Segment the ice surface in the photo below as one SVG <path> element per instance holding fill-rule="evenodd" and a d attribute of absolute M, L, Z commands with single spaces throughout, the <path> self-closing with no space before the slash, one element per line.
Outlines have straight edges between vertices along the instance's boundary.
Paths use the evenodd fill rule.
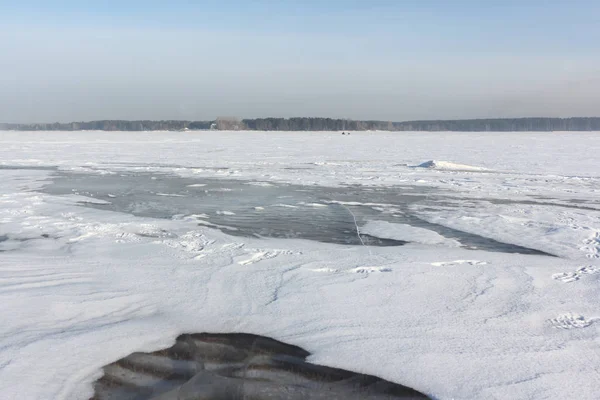
<path fill-rule="evenodd" d="M 415 187 L 333 188 L 314 185 L 292 185 L 288 184 L 250 185 L 246 182 L 230 179 L 205 179 L 202 190 L 190 189 L 189 179 L 163 173 L 158 176 L 152 173 L 123 171 L 119 174 L 91 174 L 87 172 L 54 172 L 52 181 L 42 189 L 44 193 L 70 196 L 74 193 L 80 193 L 90 197 L 89 201 L 81 201 L 80 205 L 150 217 L 187 219 L 199 217 L 208 220 L 197 223 L 220 229 L 239 236 L 262 237 L 297 238 L 323 241 L 328 243 L 397 246 L 412 242 L 423 243 L 417 239 L 428 231 L 432 235 L 436 233 L 449 243 L 471 249 L 529 254 L 546 254 L 542 251 L 491 239 L 483 236 L 429 222 L 419 216 L 420 208 L 416 205 L 448 204 L 460 208 L 463 204 L 455 198 L 456 194 L 438 193 L 430 187 Z M 381 221 L 395 224 L 389 226 L 410 226 L 414 235 L 401 240 L 378 232 L 374 236 L 356 226 Z M 166 190 L 171 196 L 164 196 Z"/>
<path fill-rule="evenodd" d="M 172 346 L 178 334 L 193 332 L 243 332 L 265 335 L 311 351 L 309 362 L 373 375 L 414 388 L 437 399 L 597 399 L 600 332 L 598 300 L 600 292 L 600 172 L 597 161 L 600 139 L 598 133 L 356 133 L 349 137 L 324 133 L 217 133 L 0 132 L 0 330 L 0 399 L 88 399 L 103 367 L 135 352 L 151 352 Z M 227 204 L 198 219 L 183 211 L 168 219 L 110 209 L 126 195 L 108 189 L 101 205 L 91 193 L 50 194 L 41 190 L 57 178 L 57 172 L 127 179 L 133 174 L 150 174 L 154 182 L 173 175 L 190 180 L 188 184 L 204 184 L 206 179 L 266 182 L 275 186 L 248 185 L 244 187 L 267 190 L 283 185 L 334 187 L 346 192 L 361 191 L 358 201 L 351 196 L 338 199 L 360 215 L 398 215 L 396 223 L 380 217 L 371 220 L 403 224 L 407 214 L 424 220 L 423 228 L 449 239 L 453 229 L 558 255 L 554 257 L 475 250 L 428 243 L 383 247 L 325 243 L 313 240 L 236 236 L 197 223 L 200 218 L 212 224 L 217 219 L 243 216 Z M 247 204 L 253 214 L 330 209 L 307 204 L 329 204 L 309 198 L 299 202 L 275 198 L 261 204 Z M 379 199 L 377 190 L 394 186 L 418 193 L 421 186 L 436 193 L 400 208 Z M 489 169 L 484 172 L 409 167 L 434 158 Z M 155 195 L 166 208 L 186 198 Z M 236 190 L 208 192 L 212 196 L 236 196 Z M 406 227 L 388 226 L 399 236 Z M 290 204 L 299 208 L 269 207 L 273 204 Z M 231 211 L 237 215 L 217 215 L 215 211 Z M 187 188 L 204 193 L 208 186 Z M 158 190 L 154 193 L 182 194 L 174 191 Z M 364 230 L 370 223 L 359 219 Z M 435 237 L 429 232 L 421 241 Z"/>

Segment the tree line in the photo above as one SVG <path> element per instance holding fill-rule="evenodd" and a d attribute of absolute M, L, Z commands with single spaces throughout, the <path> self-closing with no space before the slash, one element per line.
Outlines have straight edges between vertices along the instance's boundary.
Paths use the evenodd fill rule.
<path fill-rule="evenodd" d="M 193 121 L 171 120 L 156 121 L 146 120 L 131 121 L 125 120 L 98 120 L 100 121 L 57 123 L 14 124 L 4 124 L 0 123 L 0 129 L 5 130 L 32 131 L 71 131 L 90 130 L 113 131 L 174 131 L 188 129 L 193 130 L 210 129 L 212 121 Z"/>
<path fill-rule="evenodd" d="M 85 122 L 24 124 L 0 124 L 0 130 L 37 131 L 68 131 L 91 130 L 116 131 L 161 131 L 206 130 L 210 129 L 225 130 L 293 131 L 364 131 L 371 130 L 394 131 L 454 131 L 477 132 L 498 132 L 517 131 L 521 132 L 572 131 L 600 131 L 600 118 L 596 117 L 587 118 L 583 117 L 565 118 L 523 118 L 418 121 L 393 122 L 389 121 L 363 121 L 343 119 L 321 118 L 269 118 L 239 119 L 231 117 L 224 117 L 209 121 L 164 120 L 160 121 L 142 120 L 135 121 L 119 120 L 105 120 Z"/>

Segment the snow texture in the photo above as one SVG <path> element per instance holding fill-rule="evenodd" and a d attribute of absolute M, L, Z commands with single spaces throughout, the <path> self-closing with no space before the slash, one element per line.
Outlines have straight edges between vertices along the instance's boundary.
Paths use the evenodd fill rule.
<path fill-rule="evenodd" d="M 439 244 L 457 248 L 460 244 L 456 241 L 448 239 L 444 237 L 436 232 L 426 229 L 412 226 L 405 224 L 396 224 L 385 221 L 370 221 L 365 225 L 360 228 L 360 232 L 374 237 L 426 244 L 434 245 Z"/>
<path fill-rule="evenodd" d="M 600 309 L 598 305 L 600 290 L 600 134 L 591 133 L 358 133 L 343 137 L 337 133 L 215 132 L 181 133 L 83 132 L 0 132 L 0 399 L 87 399 L 92 393 L 92 383 L 102 375 L 101 368 L 134 352 L 150 352 L 173 345 L 178 334 L 194 332 L 242 332 L 266 336 L 308 349 L 312 363 L 366 373 L 408 386 L 439 399 L 596 399 L 600 382 Z M 109 174 L 138 171 L 191 177 L 201 185 L 203 178 L 240 179 L 250 182 L 363 187 L 417 185 L 455 196 L 455 204 L 434 201 L 416 205 L 414 210 L 423 220 L 547 252 L 558 257 L 486 252 L 453 247 L 430 232 L 369 222 L 358 229 L 396 238 L 408 235 L 419 243 L 396 247 L 343 246 L 303 240 L 235 237 L 214 229 L 207 218 L 185 216 L 171 220 L 146 218 L 81 206 L 81 201 L 95 201 L 80 194 L 56 196 L 38 192 L 57 169 L 86 173 Z M 488 170 L 484 173 L 462 168 L 412 168 L 430 159 L 450 160 Z"/>

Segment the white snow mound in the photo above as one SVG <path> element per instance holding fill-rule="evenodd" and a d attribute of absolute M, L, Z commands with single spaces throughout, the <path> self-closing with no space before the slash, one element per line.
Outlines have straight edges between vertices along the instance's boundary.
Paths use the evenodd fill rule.
<path fill-rule="evenodd" d="M 432 160 L 422 163 L 417 166 L 419 168 L 424 168 L 440 170 L 457 171 L 487 171 L 486 168 L 468 165 L 463 164 L 459 164 L 445 161 L 439 161 Z"/>

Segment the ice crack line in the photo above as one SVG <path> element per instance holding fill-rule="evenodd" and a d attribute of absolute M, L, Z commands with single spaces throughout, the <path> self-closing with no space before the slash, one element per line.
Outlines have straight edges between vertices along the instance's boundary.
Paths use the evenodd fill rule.
<path fill-rule="evenodd" d="M 356 228 L 357 236 L 363 246 L 367 247 L 368 250 L 370 255 L 372 256 L 372 254 L 371 250 L 364 242 L 360 234 L 360 229 L 357 223 L 357 220 L 355 215 L 346 205 L 342 204 L 340 205 L 345 208 L 351 215 L 352 216 L 355 227 Z"/>

